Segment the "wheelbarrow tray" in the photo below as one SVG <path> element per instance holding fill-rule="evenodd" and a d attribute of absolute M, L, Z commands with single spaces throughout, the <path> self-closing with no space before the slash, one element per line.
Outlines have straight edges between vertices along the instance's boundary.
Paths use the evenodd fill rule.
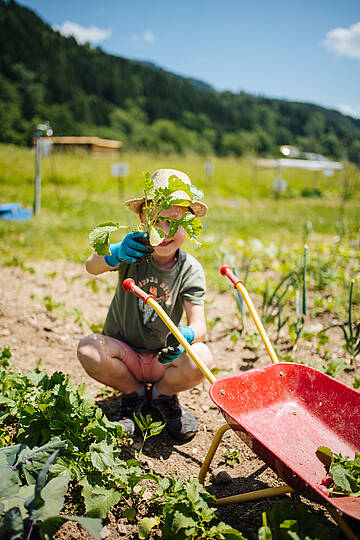
<path fill-rule="evenodd" d="M 294 490 L 314 501 L 324 505 L 324 500 L 356 519 L 360 519 L 360 498 L 348 496 L 330 496 L 326 487 L 321 484 L 326 475 L 325 467 L 315 454 L 318 446 L 327 446 L 334 452 L 353 458 L 355 451 L 360 451 L 360 393 L 340 382 L 308 366 L 289 363 L 277 363 L 259 369 L 255 369 L 236 375 L 217 380 L 210 386 L 210 397 L 223 413 L 228 424 L 245 443 Z"/>

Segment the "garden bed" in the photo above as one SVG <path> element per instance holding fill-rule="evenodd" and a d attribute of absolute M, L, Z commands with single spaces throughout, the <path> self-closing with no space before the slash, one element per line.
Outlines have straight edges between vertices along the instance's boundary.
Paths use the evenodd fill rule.
<path fill-rule="evenodd" d="M 33 368 L 45 369 L 49 375 L 56 371 L 70 374 L 76 383 L 85 382 L 91 393 L 110 419 L 116 410 L 117 393 L 90 379 L 82 369 L 76 358 L 77 343 L 85 335 L 91 332 L 89 325 L 99 325 L 104 320 L 116 283 L 117 276 L 111 273 L 94 280 L 80 265 L 59 260 L 54 262 L 28 264 L 20 266 L 1 267 L 0 334 L 0 347 L 9 347 L 12 354 L 11 362 L 14 368 L 26 373 Z M 208 397 L 208 383 L 204 382 L 196 388 L 182 394 L 181 399 L 195 414 L 199 422 L 199 432 L 193 440 L 181 445 L 175 442 L 164 432 L 146 443 L 142 457 L 143 467 L 162 475 L 176 474 L 182 480 L 196 477 L 213 436 L 224 421 L 218 409 Z M 264 347 L 248 341 L 248 346 L 244 346 L 245 335 L 254 332 L 251 320 L 247 319 L 247 331 L 232 338 L 237 327 L 236 308 L 230 288 L 224 293 L 209 291 L 207 313 L 209 324 L 209 345 L 220 377 L 266 365 L 269 361 Z M 233 482 L 218 483 L 208 478 L 209 491 L 220 497 L 243 491 L 281 484 L 275 474 L 262 463 L 233 433 L 229 432 L 219 450 L 212 469 L 224 469 L 232 476 Z M 219 512 L 220 519 L 242 532 L 249 539 L 258 537 L 257 532 L 262 522 L 262 511 L 270 509 L 273 503 L 269 500 L 224 507 Z M 115 507 L 105 520 L 104 538 L 137 538 L 137 527 L 122 517 Z M 325 363 L 315 337 L 309 341 L 300 339 L 296 350 L 291 351 L 292 359 L 312 365 Z M 326 311 L 306 320 L 306 328 L 315 334 L 334 322 L 334 316 Z M 333 329 L 326 348 L 334 358 L 346 356 L 342 347 L 344 342 L 341 330 Z M 65 539 L 76 538 L 83 539 L 91 537 L 75 523 L 65 523 L 54 537 Z M 336 377 L 350 386 L 360 377 L 360 364 L 350 365 L 347 358 L 347 367 Z M 282 332 L 276 345 L 280 354 L 286 356 L 292 347 L 287 335 Z M 236 456 L 240 463 L 234 467 L 225 464 L 222 457 L 232 449 L 236 449 Z M 125 451 L 124 459 L 129 459 L 138 446 L 137 440 Z M 275 339 L 275 333 L 269 329 L 270 339 Z M 300 496 L 292 495 L 293 500 L 300 500 Z"/>

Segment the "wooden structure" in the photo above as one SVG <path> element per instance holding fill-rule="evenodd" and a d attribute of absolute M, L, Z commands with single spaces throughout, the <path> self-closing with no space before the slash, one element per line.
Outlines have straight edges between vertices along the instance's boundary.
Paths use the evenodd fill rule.
<path fill-rule="evenodd" d="M 83 148 L 94 153 L 103 154 L 115 153 L 123 146 L 123 142 L 116 140 L 104 139 L 94 136 L 58 136 L 56 137 L 44 137 L 41 139 L 50 141 L 54 145 L 69 148 Z"/>

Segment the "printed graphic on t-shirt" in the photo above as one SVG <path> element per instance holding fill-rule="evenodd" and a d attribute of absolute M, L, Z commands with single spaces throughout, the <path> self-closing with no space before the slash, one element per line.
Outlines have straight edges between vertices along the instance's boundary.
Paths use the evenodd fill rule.
<path fill-rule="evenodd" d="M 139 287 L 147 293 L 154 297 L 155 300 L 163 307 L 169 303 L 170 299 L 170 291 L 168 286 L 162 282 L 160 283 L 157 277 L 150 276 L 150 277 L 140 281 L 138 284 Z M 154 323 L 158 319 L 158 315 L 152 307 L 144 303 L 142 300 L 138 299 L 138 307 L 144 326 L 148 325 L 150 323 Z"/>

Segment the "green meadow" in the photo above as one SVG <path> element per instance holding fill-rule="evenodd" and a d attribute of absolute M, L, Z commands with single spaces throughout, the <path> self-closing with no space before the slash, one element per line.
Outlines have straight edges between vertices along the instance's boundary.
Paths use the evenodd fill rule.
<path fill-rule="evenodd" d="M 187 241 L 186 247 L 203 263 L 210 284 L 216 283 L 218 270 L 224 258 L 223 247 L 239 259 L 257 239 L 263 246 L 274 245 L 279 249 L 301 249 L 305 236 L 311 250 L 316 250 L 323 243 L 331 245 L 335 238 L 340 238 L 354 246 L 359 233 L 360 217 L 360 171 L 352 165 L 346 165 L 342 178 L 337 171 L 331 178 L 319 173 L 318 180 L 321 198 L 301 197 L 303 190 L 313 188 L 314 177 L 312 172 L 296 169 L 284 169 L 281 176 L 287 181 L 288 189 L 279 199 L 274 196 L 273 185 L 276 174 L 275 169 L 261 169 L 254 166 L 252 159 L 216 158 L 203 158 L 196 156 L 158 156 L 142 153 L 121 153 L 117 156 L 97 156 L 87 153 L 53 152 L 41 159 L 41 212 L 30 220 L 22 222 L 0 221 L 0 256 L 3 264 L 15 264 L 38 260 L 61 258 L 84 263 L 90 252 L 88 233 L 99 222 L 110 219 L 134 226 L 138 219 L 123 206 L 123 201 L 141 193 L 144 172 L 162 168 L 176 168 L 186 171 L 198 187 L 204 191 L 209 211 L 203 222 L 202 247 L 198 248 Z M 18 202 L 24 207 L 32 208 L 34 197 L 34 153 L 31 149 L 2 144 L 0 148 L 0 169 L 1 203 Z M 130 170 L 128 177 L 120 180 L 111 176 L 111 164 L 119 161 L 128 163 Z M 205 174 L 204 161 L 212 162 L 215 173 L 208 178 Z M 261 258 L 263 250 L 259 249 L 256 255 Z M 120 233 L 112 239 L 122 239 Z"/>

